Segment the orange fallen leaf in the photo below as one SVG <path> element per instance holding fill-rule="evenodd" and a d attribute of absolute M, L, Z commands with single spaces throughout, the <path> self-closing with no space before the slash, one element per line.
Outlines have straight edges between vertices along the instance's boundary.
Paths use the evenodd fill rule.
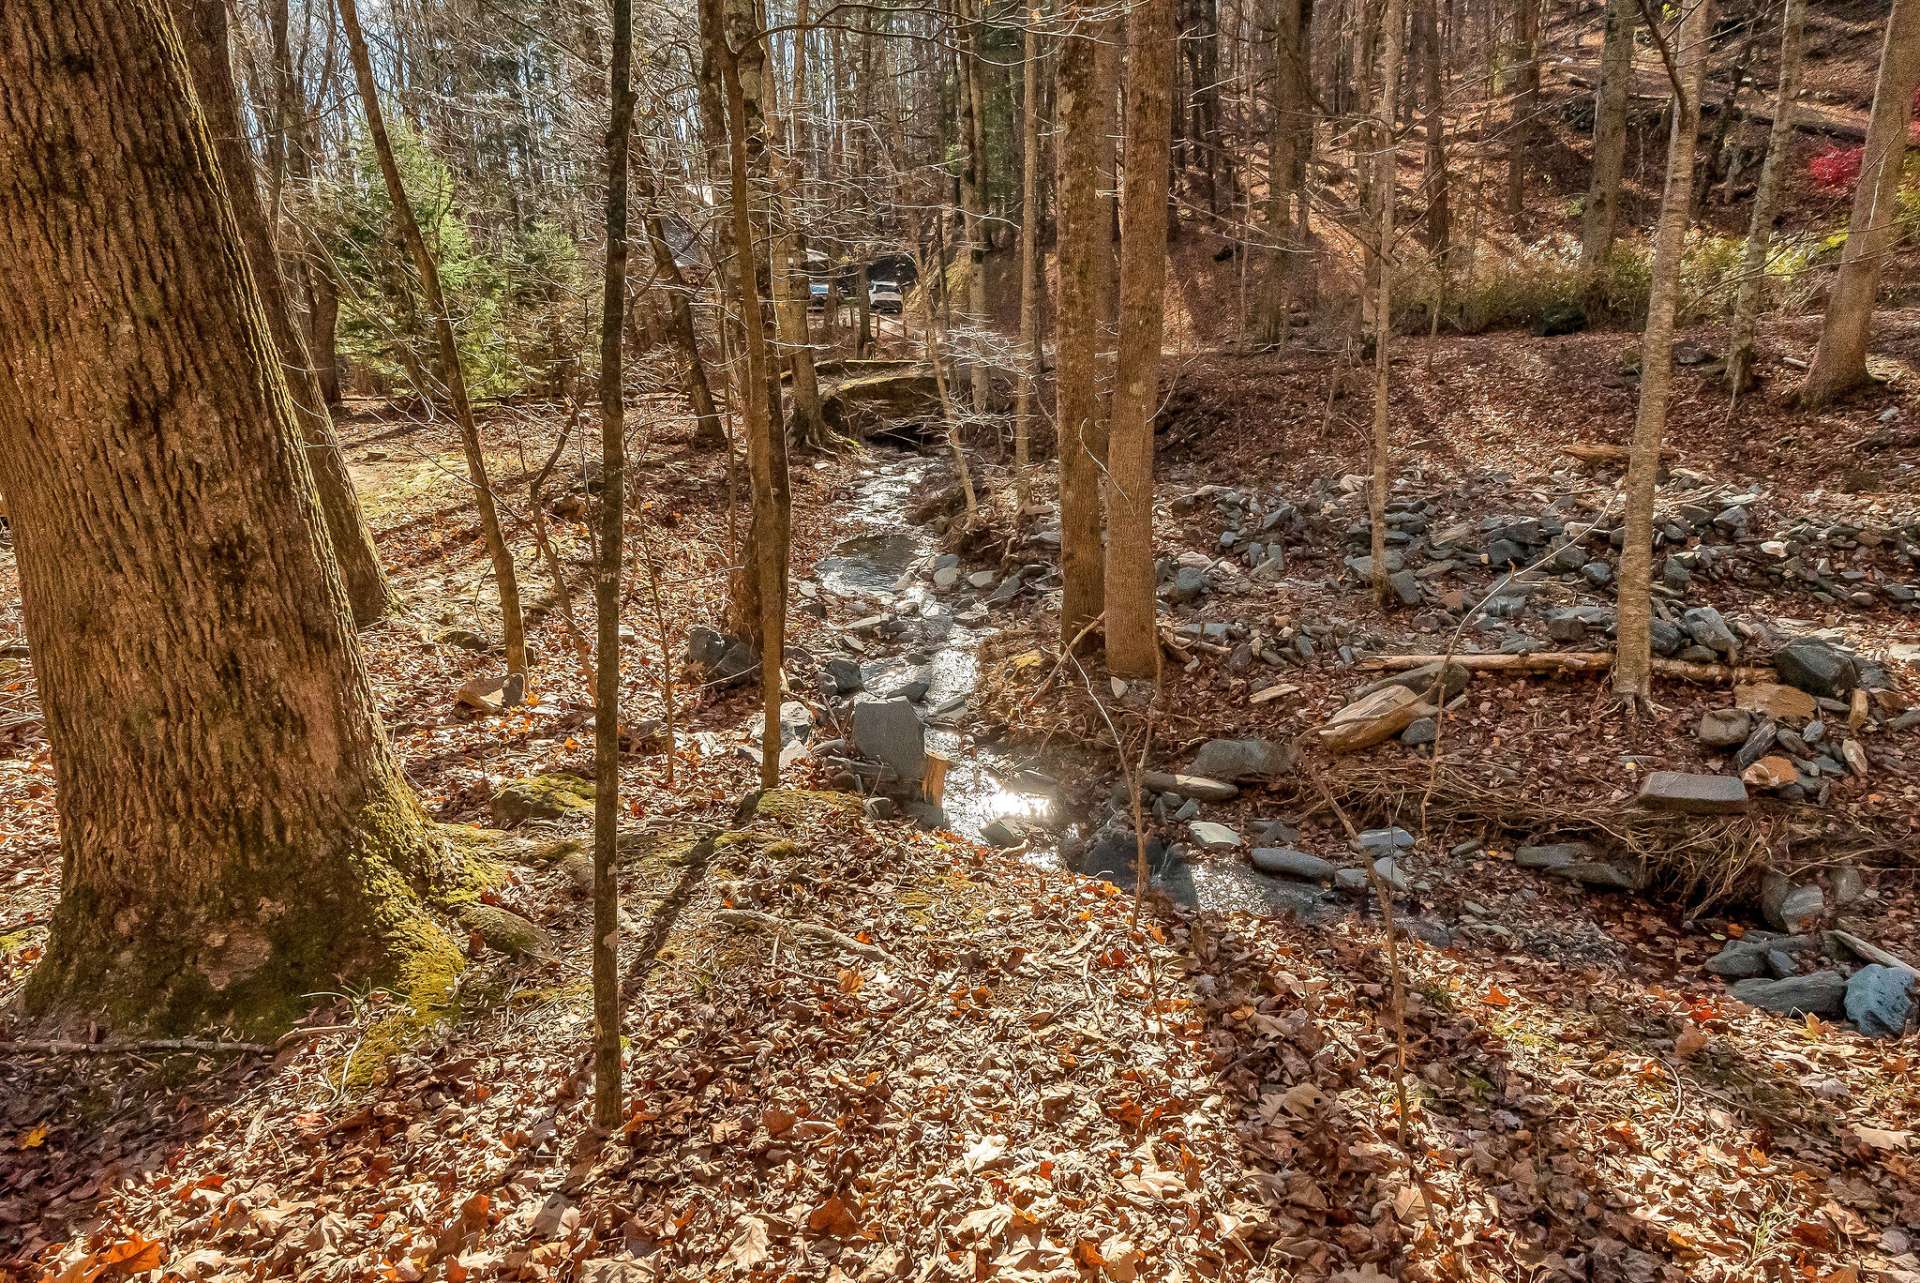
<path fill-rule="evenodd" d="M 1496 985 L 1490 985 L 1482 1001 L 1487 1005 L 1504 1008 L 1510 1005 L 1511 999 Z"/>

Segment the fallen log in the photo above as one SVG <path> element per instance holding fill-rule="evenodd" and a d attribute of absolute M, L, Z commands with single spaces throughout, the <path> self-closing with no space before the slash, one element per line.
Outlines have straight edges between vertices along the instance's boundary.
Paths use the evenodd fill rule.
<path fill-rule="evenodd" d="M 1447 661 L 1461 665 L 1471 671 L 1534 675 L 1570 674 L 1575 675 L 1595 675 L 1612 671 L 1616 656 L 1611 652 L 1547 652 L 1532 654 L 1420 654 L 1376 656 L 1361 660 L 1355 667 L 1372 671 L 1399 671 Z M 1653 658 L 1650 667 L 1653 674 L 1685 680 L 1721 684 L 1773 679 L 1775 673 L 1770 667 L 1695 662 Z"/>
<path fill-rule="evenodd" d="M 1627 446 L 1607 443 L 1587 443 L 1575 442 L 1561 447 L 1559 454 L 1587 467 L 1604 464 L 1627 464 L 1631 452 Z M 1675 455 L 1672 449 L 1663 447 L 1659 456 L 1662 462 L 1670 461 Z"/>

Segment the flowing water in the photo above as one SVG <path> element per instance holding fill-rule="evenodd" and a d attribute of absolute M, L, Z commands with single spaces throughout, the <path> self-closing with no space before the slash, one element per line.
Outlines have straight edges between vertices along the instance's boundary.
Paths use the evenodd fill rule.
<path fill-rule="evenodd" d="M 868 690 L 885 694 L 913 677 L 924 676 L 931 686 L 921 706 L 928 724 L 927 748 L 952 760 L 942 801 L 951 830 L 981 840 L 995 821 L 1011 821 L 1016 832 L 1028 839 L 1024 858 L 1060 867 L 1060 837 L 1085 825 L 1066 809 L 1056 777 L 1077 767 L 1028 759 L 972 739 L 966 732 L 967 702 L 979 682 L 979 648 L 994 632 L 990 609 L 981 609 L 987 591 L 966 588 L 964 564 L 961 583 L 943 594 L 932 589 L 928 572 L 940 550 L 931 533 L 910 519 L 912 493 L 931 478 L 945 475 L 945 460 L 916 453 L 879 453 L 844 513 L 850 533 L 814 568 L 819 593 L 838 602 L 835 614 L 890 614 L 918 622 L 904 637 L 871 645 L 862 658 Z M 1166 854 L 1155 842 L 1150 864 L 1155 886 L 1178 902 L 1201 909 L 1320 919 L 1340 911 L 1336 899 L 1323 890 L 1262 875 L 1237 856 L 1192 860 Z M 1085 872 L 1132 886 L 1133 845 L 1108 839 L 1093 842 L 1082 865 Z"/>

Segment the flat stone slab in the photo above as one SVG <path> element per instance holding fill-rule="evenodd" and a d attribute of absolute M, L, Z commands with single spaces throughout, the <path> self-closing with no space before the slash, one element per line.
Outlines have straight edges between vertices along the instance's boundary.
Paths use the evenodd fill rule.
<path fill-rule="evenodd" d="M 1846 1015 L 1864 1033 L 1874 1037 L 1899 1038 L 1904 1032 L 1912 1016 L 1915 979 L 1912 973 L 1879 964 L 1872 964 L 1855 973 L 1846 984 L 1844 1000 Z"/>
<path fill-rule="evenodd" d="M 853 740 L 862 754 L 885 765 L 904 783 L 919 784 L 925 769 L 925 729 L 918 714 L 909 701 L 899 698 L 883 700 L 871 697 L 863 697 L 855 701 L 853 712 Z"/>
<path fill-rule="evenodd" d="M 1252 850 L 1251 861 L 1254 867 L 1264 873 L 1303 881 L 1324 882 L 1332 879 L 1337 869 L 1332 863 L 1320 857 L 1288 847 L 1263 847 Z"/>
<path fill-rule="evenodd" d="M 1153 771 L 1144 773 L 1141 778 L 1142 788 L 1151 792 L 1164 793 L 1205 802 L 1217 802 L 1230 800 L 1239 794 L 1237 786 L 1218 779 L 1189 774 Z"/>
<path fill-rule="evenodd" d="M 1518 849 L 1513 856 L 1516 867 L 1545 870 L 1564 869 L 1576 863 L 1593 859 L 1596 854 L 1594 848 L 1585 843 L 1574 842 L 1525 846 Z"/>
<path fill-rule="evenodd" d="M 1637 799 L 1641 805 L 1652 809 L 1684 814 L 1723 814 L 1743 811 L 1748 803 L 1747 787 L 1738 777 L 1732 776 L 1655 770 L 1643 780 Z"/>
<path fill-rule="evenodd" d="M 1756 978 L 1738 981 L 1731 988 L 1735 998 L 1750 1005 L 1792 1016 L 1815 1015 L 1825 1017 L 1838 1017 L 1843 1013 L 1845 997 L 1848 986 L 1847 979 L 1838 970 L 1823 970 L 1806 975 L 1777 979 Z"/>
<path fill-rule="evenodd" d="M 1196 844 L 1206 850 L 1229 850 L 1243 846 L 1243 837 L 1230 826 L 1210 821 L 1194 821 L 1189 826 L 1189 833 Z"/>

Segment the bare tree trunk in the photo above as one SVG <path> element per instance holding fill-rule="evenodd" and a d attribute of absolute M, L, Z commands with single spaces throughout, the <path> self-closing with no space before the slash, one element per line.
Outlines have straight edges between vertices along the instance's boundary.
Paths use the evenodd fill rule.
<path fill-rule="evenodd" d="M 1420 52 L 1422 80 L 1422 129 L 1425 145 L 1424 183 L 1427 197 L 1426 224 L 1430 250 L 1442 278 L 1442 286 L 1449 256 L 1451 225 L 1451 206 L 1445 130 L 1445 65 L 1438 16 L 1438 0 L 1417 0 L 1413 18 L 1415 42 Z"/>
<path fill-rule="evenodd" d="M 1807 0 L 1786 0 L 1782 18 L 1779 78 L 1766 154 L 1754 199 L 1731 327 L 1726 378 L 1735 398 L 1752 387 L 1756 321 L 1771 240 L 1774 212 L 1787 167 L 1792 133 L 1792 114 L 1799 87 Z"/>
<path fill-rule="evenodd" d="M 760 649 L 763 707 L 761 782 L 768 789 L 778 786 L 789 506 L 784 433 L 761 395 L 770 365 L 752 233 L 753 172 L 766 172 L 768 140 L 764 102 L 764 51 L 749 0 L 700 0 L 701 28 L 710 74 L 719 74 L 724 102 L 733 242 L 735 300 L 743 321 L 746 368 L 742 390 L 753 501 L 749 546 L 759 615 L 756 641 Z"/>
<path fill-rule="evenodd" d="M 596 632 L 595 697 L 595 795 L 593 845 L 593 938 L 591 958 L 594 999 L 594 1124 L 609 1130 L 621 1119 L 619 940 L 619 899 L 616 852 L 620 777 L 620 620 L 626 468 L 624 446 L 623 316 L 627 269 L 629 152 L 635 98 L 630 79 L 632 47 L 631 0 L 613 0 L 609 88 L 611 107 L 607 144 L 606 246 L 600 352 L 602 467 L 595 582 Z"/>
<path fill-rule="evenodd" d="M 44 958 L 25 991 L 28 1011 L 164 1031 L 214 1024 L 258 1034 L 293 1022 L 316 990 L 369 982 L 396 986 L 424 1005 L 449 1001 L 462 956 L 422 903 L 451 871 L 445 846 L 431 835 L 387 742 L 324 529 L 291 400 L 169 18 L 153 0 L 0 6 L 0 257 L 10 268 L 0 299 L 0 482 L 13 524 L 32 657 L 57 777 L 63 884 Z"/>
<path fill-rule="evenodd" d="M 1404 0 L 1386 0 L 1381 30 L 1382 54 L 1374 135 L 1375 193 L 1378 206 L 1375 259 L 1374 353 L 1375 369 L 1369 500 L 1371 589 L 1383 607 L 1393 599 L 1386 562 L 1385 510 L 1389 476 L 1389 443 L 1391 312 L 1394 229 L 1397 198 L 1397 137 L 1395 129 L 1397 92 L 1401 66 L 1401 32 L 1404 21 Z"/>
<path fill-rule="evenodd" d="M 962 168 L 961 192 L 968 266 L 966 303 L 967 323 L 981 330 L 988 326 L 985 274 L 987 239 L 985 196 L 986 184 L 985 95 L 980 44 L 983 20 L 979 0 L 957 0 L 956 11 L 963 31 L 959 49 L 965 157 Z M 984 350 L 970 359 L 970 395 L 974 414 L 985 414 L 989 405 L 989 371 Z"/>
<path fill-rule="evenodd" d="M 1279 346 L 1288 341 L 1292 286 L 1298 267 L 1294 260 L 1303 248 L 1294 238 L 1291 208 L 1304 168 L 1304 154 L 1310 150 L 1312 122 L 1305 85 L 1308 72 L 1301 0 L 1276 0 L 1273 11 L 1274 35 L 1272 43 L 1273 87 L 1268 127 L 1268 189 L 1266 207 L 1267 234 L 1272 243 L 1267 276 L 1256 309 L 1256 331 L 1261 344 Z M 1303 135 L 1309 146 L 1301 147 Z"/>
<path fill-rule="evenodd" d="M 1020 238 L 1021 273 L 1019 374 L 1014 418 L 1015 526 L 1023 527 L 1029 499 L 1030 436 L 1035 385 L 1039 375 L 1037 358 L 1029 363 L 1029 355 L 1036 353 L 1039 298 L 1039 164 L 1041 106 L 1039 100 L 1039 27 L 1044 14 L 1040 0 L 1028 0 L 1024 38 L 1022 126 L 1022 200 Z"/>
<path fill-rule="evenodd" d="M 1099 464 L 1104 457 L 1098 366 L 1105 293 L 1101 286 L 1102 263 L 1108 252 L 1110 222 L 1099 189 L 1106 114 L 1103 95 L 1111 92 L 1099 74 L 1098 21 L 1091 0 L 1065 0 L 1062 11 L 1067 26 L 1056 57 L 1058 272 L 1056 392 L 1063 588 L 1060 623 L 1063 640 L 1071 643 L 1102 610 L 1104 594 Z"/>
<path fill-rule="evenodd" d="M 654 206 L 657 195 L 650 170 L 643 156 L 639 172 L 640 197 L 646 208 L 642 223 L 656 271 L 668 296 L 672 337 L 682 356 L 687 396 L 696 418 L 695 443 L 705 446 L 725 447 L 726 439 L 701 353 L 693 316 L 691 290 L 666 239 L 660 215 Z"/>
<path fill-rule="evenodd" d="M 1633 76 L 1633 50 L 1638 0 L 1606 0 L 1605 31 L 1599 80 L 1595 93 L 1592 165 L 1588 193 L 1583 211 L 1581 265 L 1590 272 L 1598 270 L 1610 257 L 1616 231 L 1625 157 L 1627 112 Z"/>
<path fill-rule="evenodd" d="M 1621 555 L 1617 595 L 1617 655 L 1612 687 L 1619 698 L 1635 709 L 1645 704 L 1650 692 L 1650 582 L 1655 481 L 1671 389 L 1672 348 L 1680 269 L 1684 252 L 1711 19 L 1711 0 L 1699 0 L 1682 21 L 1678 35 L 1680 91 L 1675 100 L 1660 218 L 1656 232 L 1641 364 L 1641 390 L 1625 481 L 1625 540 Z"/>
<path fill-rule="evenodd" d="M 1826 312 L 1819 347 L 1800 395 L 1810 408 L 1824 405 L 1868 382 L 1866 355 L 1881 268 L 1892 242 L 1898 210 L 1898 198 L 1916 87 L 1920 82 L 1920 0 L 1896 0 L 1888 24 L 1865 146 L 1862 169 L 1854 196 L 1848 234 Z"/>
<path fill-rule="evenodd" d="M 1104 586 L 1106 657 L 1110 671 L 1124 678 L 1157 678 L 1159 669 L 1153 541 L 1153 417 L 1158 404 L 1167 250 L 1167 209 L 1164 195 L 1168 180 L 1174 58 L 1173 0 L 1138 0 L 1129 15 L 1123 238 L 1119 287 L 1119 344 L 1108 451 L 1108 532 Z"/>
<path fill-rule="evenodd" d="M 216 157 L 266 315 L 267 326 L 280 357 L 316 483 L 329 543 L 340 569 L 357 625 L 364 626 L 383 616 L 392 606 L 392 594 L 369 532 L 320 387 L 307 357 L 305 341 L 295 326 L 266 214 L 260 203 L 250 149 L 229 62 L 226 0 L 171 0 L 173 16 L 183 42 Z"/>
<path fill-rule="evenodd" d="M 808 320 L 810 277 L 803 212 L 797 207 L 804 180 L 805 126 L 803 121 L 807 80 L 806 38 L 809 27 L 807 0 L 797 0 L 794 37 L 794 99 L 789 108 L 790 140 L 784 158 L 769 146 L 768 162 L 775 182 L 769 207 L 777 323 L 793 385 L 795 438 L 817 447 L 825 444 L 829 437 L 823 417 Z M 762 96 L 771 101 L 773 85 L 768 84 Z"/>
<path fill-rule="evenodd" d="M 442 367 L 441 374 L 459 428 L 483 536 L 491 561 L 500 599 L 504 642 L 509 674 L 525 674 L 528 664 L 516 570 L 499 520 L 478 429 L 468 395 L 459 352 L 435 261 L 427 246 L 401 180 L 385 125 L 355 0 L 338 0 L 338 9 L 348 38 L 349 54 L 367 123 L 393 210 L 394 221 L 408 244 L 432 318 Z"/>
<path fill-rule="evenodd" d="M 1540 7 L 1544 0 L 1515 0 L 1516 43 L 1518 88 L 1514 98 L 1509 169 L 1508 212 L 1518 216 L 1524 205 L 1526 172 L 1534 162 L 1540 130 L 1539 123 L 1541 79 L 1539 40 Z M 1397 32 L 1390 30 L 1388 39 L 1397 40 Z"/>

